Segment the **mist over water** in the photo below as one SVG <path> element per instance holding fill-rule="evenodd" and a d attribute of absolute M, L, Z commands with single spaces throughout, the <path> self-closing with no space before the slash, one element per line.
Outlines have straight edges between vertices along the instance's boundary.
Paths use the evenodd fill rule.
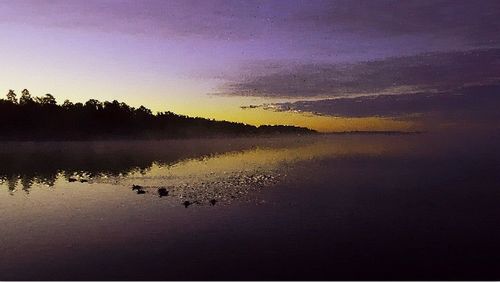
<path fill-rule="evenodd" d="M 428 134 L 407 135 L 327 135 L 294 137 L 211 139 L 163 141 L 4 143 L 0 146 L 0 253 L 0 279 L 248 279 L 395 279 L 399 280 L 426 279 L 498 279 L 500 275 L 498 235 L 500 166 L 499 135 L 491 133 L 475 134 Z"/>

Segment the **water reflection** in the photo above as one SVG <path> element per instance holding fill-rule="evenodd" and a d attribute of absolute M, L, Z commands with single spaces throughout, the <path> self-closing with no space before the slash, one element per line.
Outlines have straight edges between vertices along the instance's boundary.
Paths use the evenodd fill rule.
<path fill-rule="evenodd" d="M 363 137 L 308 137 L 244 139 L 222 139 L 179 141 L 135 142 L 84 142 L 52 143 L 3 143 L 0 150 L 0 157 L 3 161 L 0 165 L 0 183 L 5 186 L 12 195 L 18 188 L 28 194 L 32 187 L 55 187 L 57 183 L 94 184 L 104 183 L 121 185 L 130 187 L 138 194 L 154 194 L 160 197 L 172 196 L 190 200 L 190 204 L 201 203 L 214 205 L 219 201 L 231 201 L 232 199 L 245 197 L 253 191 L 278 183 L 287 175 L 287 167 L 294 163 L 329 156 L 341 157 L 345 156 L 389 154 L 386 138 L 392 138 L 390 153 L 408 149 L 408 144 L 398 143 L 396 137 L 386 137 L 372 138 L 370 143 L 365 142 Z"/>
<path fill-rule="evenodd" d="M 113 184 L 128 187 L 124 192 L 132 190 L 139 195 L 150 194 L 160 197 L 173 197 L 184 201 L 186 207 L 194 204 L 205 205 L 214 205 L 218 202 L 230 202 L 234 199 L 246 198 L 262 188 L 272 186 L 284 180 L 297 163 L 328 158 L 364 160 L 381 157 L 387 160 L 394 158 L 400 161 L 414 157 L 419 158 L 426 157 L 439 158 L 440 154 L 448 156 L 449 145 L 445 142 L 429 143 L 424 136 L 328 136 L 281 138 L 192 140 L 186 141 L 127 142 L 30 143 L 8 143 L 0 148 L 0 157 L 3 161 L 0 165 L 0 183 L 12 194 L 19 189 L 28 194 L 33 187 L 56 187 L 60 184 L 73 185 Z M 300 177 L 307 177 L 295 171 Z M 458 148 L 450 148 L 456 152 Z"/>
<path fill-rule="evenodd" d="M 53 187 L 57 181 L 61 179 L 68 182 L 86 182 L 96 178 L 117 177 L 123 177 L 132 173 L 141 175 L 146 173 L 153 165 L 168 166 L 184 159 L 210 155 L 219 152 L 244 149 L 250 146 L 236 139 L 232 142 L 223 143 L 215 139 L 211 143 L 191 141 L 109 142 L 64 142 L 52 143 L 12 142 L 0 144 L 0 180 L 2 184 L 7 186 L 9 191 L 13 191 L 20 187 L 28 192 L 33 185 Z"/>
<path fill-rule="evenodd" d="M 457 254 L 449 252 L 449 245 L 458 250 L 465 250 L 463 258 L 485 257 L 488 262 L 497 254 L 498 222 L 500 151 L 498 138 L 479 138 L 475 136 L 423 135 L 415 136 L 320 136 L 312 138 L 226 140 L 215 142 L 208 140 L 174 142 L 106 144 L 97 143 L 76 145 L 60 143 L 55 146 L 35 145 L 6 148 L 0 144 L 0 170 L 5 183 L 0 186 L 1 223 L 2 227 L 0 269 L 14 279 L 54 279 L 54 273 L 63 273 L 58 278 L 76 277 L 83 280 L 105 278 L 114 279 L 147 277 L 154 280 L 182 277 L 201 264 L 207 266 L 203 274 L 218 268 L 231 279 L 257 261 L 262 261 L 266 272 L 289 271 L 292 265 L 299 269 L 305 257 L 323 269 L 330 269 L 332 262 L 340 264 L 331 274 L 348 277 L 360 266 L 371 271 L 400 269 L 399 273 L 414 273 L 413 265 L 424 265 L 424 269 L 435 269 L 435 264 L 455 265 Z M 493 268 L 486 262 L 467 259 L 458 263 L 462 266 Z M 134 260 L 133 272 L 115 272 Z M 398 266 L 400 259 L 409 255 L 410 261 Z M 164 265 L 182 265 L 165 272 Z M 26 273 L 26 266 L 38 267 Z M 114 255 L 102 257 L 103 251 Z M 31 187 L 27 195 L 22 188 Z M 4 162 L 6 156 L 14 165 Z"/>
<path fill-rule="evenodd" d="M 8 192 L 13 193 L 19 187 L 26 193 L 28 194 L 30 190 L 33 185 L 44 185 L 50 187 L 54 186 L 58 178 L 58 174 L 46 175 L 39 175 L 31 173 L 32 174 L 8 175 L 9 176 L 4 175 L 0 176 L 0 184 L 5 184 L 8 188 Z"/>

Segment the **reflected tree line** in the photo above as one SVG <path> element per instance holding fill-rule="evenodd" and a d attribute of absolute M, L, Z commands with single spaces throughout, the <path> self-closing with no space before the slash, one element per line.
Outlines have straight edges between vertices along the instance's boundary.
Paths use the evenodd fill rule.
<path fill-rule="evenodd" d="M 255 126 L 239 123 L 190 117 L 169 112 L 160 112 L 155 114 L 149 109 L 143 106 L 135 108 L 117 100 L 102 102 L 95 99 L 91 99 L 84 103 L 74 103 L 66 99 L 62 104 L 58 104 L 55 97 L 49 93 L 39 97 L 33 97 L 28 90 L 24 88 L 19 97 L 14 90 L 9 90 L 5 99 L 0 99 L 0 140 L 84 140 L 107 139 L 154 139 L 200 137 L 219 135 L 225 136 L 288 133 L 310 133 L 314 131 L 305 128 L 290 126 Z"/>
<path fill-rule="evenodd" d="M 50 187 L 54 186 L 57 180 L 61 178 L 69 182 L 87 182 L 92 179 L 98 177 L 111 177 L 128 175 L 133 172 L 139 172 L 143 173 L 150 169 L 153 163 L 157 162 L 163 165 L 168 165 L 176 161 L 172 160 L 157 161 L 153 160 L 151 155 L 139 155 L 132 152 L 124 154 L 97 154 L 91 150 L 87 150 L 70 152 L 57 150 L 43 150 L 39 152 L 31 150 L 28 152 L 0 153 L 0 157 L 3 161 L 0 165 L 0 183 L 7 187 L 10 192 L 14 191 L 18 188 L 23 190 L 28 193 L 33 185 L 39 184 Z"/>
<path fill-rule="evenodd" d="M 5 185 L 11 194 L 19 188 L 28 194 L 34 185 L 44 185 L 48 187 L 53 187 L 58 179 L 62 177 L 69 182 L 86 182 L 93 177 L 100 176 L 98 177 L 108 176 L 112 176 L 104 172 L 75 171 L 47 172 L 38 171 L 34 172 L 30 172 L 19 174 L 0 175 L 0 184 Z M 130 170 L 116 175 L 126 175 L 131 172 L 142 171 L 144 170 L 140 168 L 131 168 Z"/>
<path fill-rule="evenodd" d="M 231 142 L 221 139 L 214 139 L 212 143 L 194 139 L 187 140 L 141 141 L 108 141 L 42 142 L 0 142 L 0 184 L 12 192 L 17 189 L 28 192 L 33 185 L 40 184 L 53 187 L 57 180 L 62 178 L 69 182 L 82 182 L 91 180 L 98 177 L 108 177 L 125 176 L 132 173 L 145 173 L 155 164 L 162 166 L 171 166 L 183 160 L 201 158 L 226 152 L 246 150 L 254 147 L 254 142 L 247 141 L 244 137 Z"/>

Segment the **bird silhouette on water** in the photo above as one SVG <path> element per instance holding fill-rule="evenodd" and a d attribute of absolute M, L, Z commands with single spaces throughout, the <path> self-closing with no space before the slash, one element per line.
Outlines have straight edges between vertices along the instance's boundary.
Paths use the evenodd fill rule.
<path fill-rule="evenodd" d="M 160 198 L 166 196 L 168 196 L 169 192 L 166 188 L 160 188 L 159 187 L 158 192 Z"/>
<path fill-rule="evenodd" d="M 145 194 L 146 192 L 144 191 L 142 186 L 138 185 L 133 184 L 135 185 L 132 186 L 132 190 L 135 191 L 136 191 L 137 194 Z"/>

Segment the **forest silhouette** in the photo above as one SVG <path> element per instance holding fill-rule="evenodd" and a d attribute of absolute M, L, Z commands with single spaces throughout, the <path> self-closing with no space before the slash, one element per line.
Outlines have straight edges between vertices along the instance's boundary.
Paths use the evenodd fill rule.
<path fill-rule="evenodd" d="M 117 100 L 101 102 L 95 99 L 91 99 L 84 103 L 76 103 L 66 100 L 62 104 L 58 104 L 55 97 L 49 94 L 39 97 L 33 97 L 28 90 L 24 88 L 19 98 L 14 90 L 9 90 L 6 99 L 0 99 L 0 140 L 93 140 L 122 139 L 160 139 L 206 137 L 217 136 L 245 136 L 275 134 L 305 134 L 312 133 L 316 131 L 301 127 L 280 125 L 268 125 L 256 126 L 240 123 L 179 115 L 169 111 L 154 114 L 151 110 L 143 106 L 135 108 Z"/>

